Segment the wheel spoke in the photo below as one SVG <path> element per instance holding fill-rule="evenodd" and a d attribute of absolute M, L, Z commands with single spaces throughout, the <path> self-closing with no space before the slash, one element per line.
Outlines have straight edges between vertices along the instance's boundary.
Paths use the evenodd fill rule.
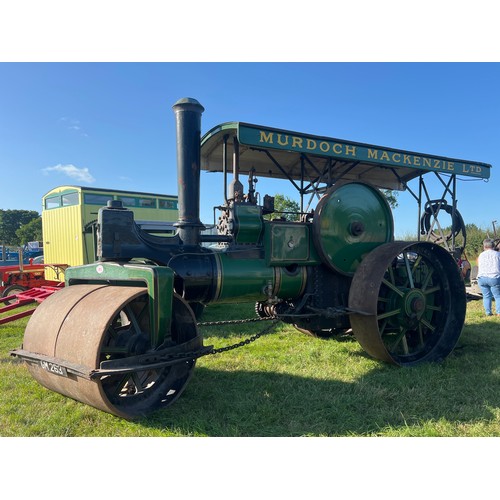
<path fill-rule="evenodd" d="M 383 335 L 386 327 L 388 323 L 387 319 L 386 318 L 380 327 L 379 326 L 379 331 L 381 336 Z"/>
<path fill-rule="evenodd" d="M 421 289 L 425 294 L 425 292 L 434 272 L 433 269 L 429 269 L 428 273 L 421 287 Z"/>
<path fill-rule="evenodd" d="M 107 391 L 109 395 L 113 395 L 115 397 L 120 397 L 121 394 L 129 379 L 129 375 L 128 374 L 121 376 L 113 376 L 107 377 L 102 380 L 103 386 L 105 386 Z"/>
<path fill-rule="evenodd" d="M 140 377 L 138 372 L 133 372 L 132 377 L 133 382 L 135 386 L 136 392 L 136 393 L 143 392 L 144 390 L 144 386 L 143 388 L 141 377 Z"/>
<path fill-rule="evenodd" d="M 135 332 L 137 333 L 141 332 L 141 329 L 139 325 L 138 321 L 134 312 L 130 306 L 131 305 L 127 305 L 125 308 L 125 312 L 127 315 L 129 320 L 132 325 Z"/>
<path fill-rule="evenodd" d="M 396 309 L 379 315 L 377 315 L 377 320 L 379 320 L 393 316 L 398 314 L 401 313 L 401 309 Z"/>
<path fill-rule="evenodd" d="M 427 327 L 431 332 L 433 332 L 435 331 L 435 327 L 428 322 L 423 316 L 420 320 L 420 323 Z"/>
<path fill-rule="evenodd" d="M 382 279 L 382 283 L 385 285 L 400 296 L 400 297 L 404 297 L 404 292 L 403 292 L 395 285 L 391 283 L 385 279 Z"/>
<path fill-rule="evenodd" d="M 414 287 L 414 283 L 409 261 L 407 253 L 404 253 L 404 260 L 407 273 L 408 277 L 409 285 L 412 290 Z"/>
<path fill-rule="evenodd" d="M 425 343 L 424 342 L 424 335 L 421 322 L 420 321 L 418 326 L 419 340 L 419 345 L 420 347 L 424 347 Z"/>
<path fill-rule="evenodd" d="M 419 254 L 415 261 L 413 267 L 413 271 L 417 271 L 416 270 L 419 266 L 422 260 L 422 256 L 420 255 Z"/>
<path fill-rule="evenodd" d="M 408 351 L 408 347 L 406 339 L 406 335 L 407 329 L 400 327 L 400 331 L 397 335 L 395 340 L 394 340 L 392 344 L 392 348 L 395 349 L 401 342 L 403 345 L 403 349 L 407 355 Z"/>
<path fill-rule="evenodd" d="M 394 270 L 392 266 L 389 266 L 388 271 L 390 279 L 392 284 L 396 285 L 396 283 L 394 274 Z"/>
<path fill-rule="evenodd" d="M 442 310 L 442 308 L 440 306 L 428 305 L 426 306 L 426 310 L 441 312 Z"/>
<path fill-rule="evenodd" d="M 403 351 L 405 355 L 409 354 L 409 349 L 406 336 L 406 330 L 405 333 L 402 339 Z"/>

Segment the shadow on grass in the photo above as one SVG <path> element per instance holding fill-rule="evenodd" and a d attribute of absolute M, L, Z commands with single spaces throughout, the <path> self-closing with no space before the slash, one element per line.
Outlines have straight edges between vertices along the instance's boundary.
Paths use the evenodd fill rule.
<path fill-rule="evenodd" d="M 135 422 L 137 426 L 171 435 L 196 436 L 357 436 L 382 434 L 389 430 L 394 434 L 448 435 L 465 435 L 464 426 L 483 424 L 494 430 L 490 435 L 500 436 L 500 424 L 496 410 L 500 407 L 500 386 L 498 356 L 500 345 L 499 322 L 486 321 L 478 325 L 468 326 L 452 354 L 441 364 L 429 364 L 411 368 L 399 368 L 380 362 L 372 366 L 369 372 L 356 379 L 342 380 L 337 372 L 319 371 L 325 375 L 323 379 L 300 375 L 300 366 L 294 375 L 278 372 L 287 366 L 276 366 L 274 371 L 248 371 L 226 364 L 224 369 L 215 368 L 204 360 L 200 360 L 185 391 L 173 405 Z M 343 352 L 343 363 L 357 363 L 360 357 L 371 359 L 364 351 Z M 303 361 L 312 366 L 319 361 L 312 357 Z M 351 336 L 345 336 L 344 341 L 356 342 Z M 444 429 L 442 434 L 436 429 Z"/>
<path fill-rule="evenodd" d="M 490 408 L 500 408 L 499 378 L 486 369 L 481 376 L 470 375 L 466 371 L 443 365 L 431 365 L 403 369 L 384 365 L 353 382 L 327 381 L 275 373 L 226 372 L 200 367 L 196 368 L 194 376 L 185 392 L 172 407 L 159 411 L 148 418 L 140 421 L 141 425 L 159 429 L 175 429 L 186 435 L 227 436 L 330 436 L 375 435 L 383 430 L 423 425 L 427 422 L 445 421 L 454 426 L 491 421 L 494 417 Z"/>

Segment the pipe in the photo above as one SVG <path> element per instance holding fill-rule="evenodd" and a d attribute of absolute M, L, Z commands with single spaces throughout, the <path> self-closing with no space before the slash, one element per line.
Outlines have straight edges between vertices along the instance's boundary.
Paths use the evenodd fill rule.
<path fill-rule="evenodd" d="M 224 201 L 226 205 L 228 205 L 227 184 L 227 145 L 229 136 L 227 133 L 223 138 L 223 169 L 224 191 Z"/>
<path fill-rule="evenodd" d="M 229 187 L 229 199 L 239 203 L 243 201 L 244 190 L 243 185 L 239 180 L 239 161 L 240 157 L 239 150 L 239 143 L 236 135 L 233 139 L 233 179 Z"/>
<path fill-rule="evenodd" d="M 178 204 L 179 216 L 178 221 L 174 224 L 178 229 L 179 237 L 183 245 L 198 245 L 200 240 L 200 231 L 205 228 L 200 219 L 200 181 L 201 159 L 200 153 L 201 129 L 201 116 L 204 110 L 203 106 L 196 100 L 191 98 L 182 98 L 172 106 L 176 117 L 177 145 Z"/>

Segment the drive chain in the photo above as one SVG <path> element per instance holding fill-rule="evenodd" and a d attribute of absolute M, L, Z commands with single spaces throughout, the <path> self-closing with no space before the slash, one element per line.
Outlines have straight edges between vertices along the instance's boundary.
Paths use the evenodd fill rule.
<path fill-rule="evenodd" d="M 266 321 L 272 321 L 272 323 L 258 333 L 244 340 L 228 346 L 218 348 L 214 348 L 205 354 L 217 354 L 235 349 L 249 344 L 255 341 L 264 335 L 271 333 L 271 332 L 275 325 L 280 320 L 276 317 L 266 317 L 264 318 L 255 318 L 239 320 L 206 322 L 197 324 L 200 326 L 217 326 L 231 324 L 241 324 L 253 322 Z"/>

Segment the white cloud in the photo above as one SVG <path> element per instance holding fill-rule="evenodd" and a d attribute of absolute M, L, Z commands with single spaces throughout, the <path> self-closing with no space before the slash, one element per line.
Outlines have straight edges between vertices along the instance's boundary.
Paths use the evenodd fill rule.
<path fill-rule="evenodd" d="M 60 117 L 59 121 L 64 123 L 68 130 L 75 132 L 84 137 L 89 137 L 87 133 L 84 131 L 82 126 L 81 125 L 79 120 L 77 119 L 65 117 Z"/>
<path fill-rule="evenodd" d="M 57 172 L 62 173 L 78 181 L 88 183 L 92 183 L 96 180 L 90 173 L 88 168 L 79 168 L 71 164 L 63 165 L 58 163 L 58 165 L 42 169 L 42 172 L 47 175 L 51 172 Z"/>

